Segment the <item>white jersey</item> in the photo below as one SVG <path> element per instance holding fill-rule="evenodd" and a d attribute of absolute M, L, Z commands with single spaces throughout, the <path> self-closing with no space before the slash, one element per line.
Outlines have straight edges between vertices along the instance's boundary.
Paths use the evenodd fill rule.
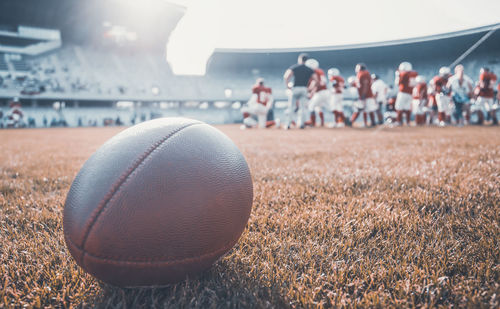
<path fill-rule="evenodd" d="M 453 76 L 449 78 L 448 84 L 451 90 L 453 95 L 457 95 L 460 97 L 468 97 L 469 93 L 472 92 L 473 86 L 473 82 L 471 78 L 464 74 L 462 83 L 460 83 L 458 76 L 454 75 Z"/>
<path fill-rule="evenodd" d="M 376 94 L 376 98 L 375 98 L 377 102 L 385 102 L 386 100 L 388 90 L 388 86 L 385 83 L 385 82 L 380 79 L 378 79 L 373 82 L 371 87 L 373 94 Z"/>

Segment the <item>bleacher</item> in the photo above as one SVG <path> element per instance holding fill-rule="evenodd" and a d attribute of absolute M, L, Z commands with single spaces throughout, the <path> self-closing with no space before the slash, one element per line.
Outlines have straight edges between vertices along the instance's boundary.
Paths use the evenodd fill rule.
<path fill-rule="evenodd" d="M 0 52 L 0 71 L 7 71 L 9 70 L 8 67 L 6 60 L 5 62 L 4 54 L 1 54 Z"/>

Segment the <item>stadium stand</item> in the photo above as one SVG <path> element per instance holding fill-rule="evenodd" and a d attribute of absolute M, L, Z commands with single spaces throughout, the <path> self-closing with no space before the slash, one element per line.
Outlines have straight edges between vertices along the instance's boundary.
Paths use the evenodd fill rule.
<path fill-rule="evenodd" d="M 187 106 L 189 102 L 198 102 L 195 108 L 179 107 L 173 108 L 178 114 L 184 110 L 191 112 L 200 110 L 201 102 L 208 102 L 208 110 L 215 114 L 221 112 L 213 107 L 215 102 L 245 102 L 251 94 L 251 87 L 257 77 L 264 77 L 267 85 L 271 87 L 279 107 L 287 98 L 282 76 L 285 70 L 296 61 L 298 53 L 305 51 L 318 60 L 321 68 L 338 67 L 345 78 L 354 74 L 354 65 L 359 62 L 366 63 L 370 71 L 377 74 L 388 84 L 393 84 L 395 70 L 401 61 L 410 61 L 418 72 L 429 79 L 436 74 L 439 67 L 450 64 L 498 24 L 469 30 L 404 40 L 345 46 L 328 46 L 298 49 L 266 50 L 240 50 L 218 49 L 208 60 L 206 76 L 175 76 L 165 59 L 165 42 L 185 11 L 175 5 L 165 4 L 164 8 L 171 18 L 161 19 L 155 29 L 139 28 L 139 41 L 129 45 L 117 44 L 103 39 L 102 6 L 112 4 L 94 0 L 86 1 L 87 10 L 82 10 L 75 0 L 67 1 L 49 0 L 42 4 L 26 6 L 27 0 L 5 0 L 0 6 L 1 30 L 11 30 L 22 24 L 28 24 L 60 30 L 63 40 L 62 47 L 36 55 L 12 55 L 5 52 L 0 54 L 0 108 L 6 108 L 11 97 L 20 97 L 27 114 L 35 114 L 42 111 L 39 106 L 59 101 L 68 103 L 63 113 L 71 115 L 74 106 L 79 106 L 77 113 L 82 113 L 83 123 L 89 123 L 85 119 L 98 119 L 92 115 L 100 112 L 103 116 L 96 121 L 102 124 L 102 117 L 115 119 L 119 112 L 113 112 L 118 101 L 131 101 L 151 109 L 172 102 Z M 466 74 L 476 79 L 480 68 L 486 65 L 494 71 L 500 72 L 500 31 L 496 31 L 462 61 Z M 36 39 L 18 38 L 6 41 L 0 36 L 0 44 L 14 45 L 25 44 L 36 44 Z M 228 116 L 211 118 L 226 122 L 239 121 L 241 116 L 226 107 Z M 55 8 L 52 13 L 39 14 L 41 6 Z M 76 116 L 68 116 L 68 123 L 75 126 L 79 123 Z M 84 12 L 99 12 L 99 16 L 86 16 Z M 102 108 L 94 110 L 94 104 L 102 104 Z M 122 119 L 131 119 L 132 115 L 126 114 Z M 38 114 L 35 122 L 41 123 Z M 168 108 L 158 112 L 164 114 Z"/>

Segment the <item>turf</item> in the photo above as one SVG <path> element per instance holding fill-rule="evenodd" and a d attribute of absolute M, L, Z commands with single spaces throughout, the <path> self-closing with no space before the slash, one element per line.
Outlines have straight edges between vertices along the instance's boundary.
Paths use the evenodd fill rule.
<path fill-rule="evenodd" d="M 500 307 L 500 129 L 484 127 L 450 128 L 406 128 L 367 130 L 352 129 L 334 130 L 330 129 L 241 131 L 235 126 L 220 126 L 221 130 L 232 138 L 247 158 L 254 182 L 254 203 L 251 218 L 238 244 L 210 270 L 200 276 L 172 286 L 152 289 L 119 289 L 100 282 L 83 272 L 72 259 L 64 243 L 62 228 L 62 214 L 65 197 L 72 180 L 85 160 L 105 141 L 124 128 L 0 130 L 0 307 L 120 307 L 139 308 L 162 307 L 199 307 L 203 308 L 234 307 L 336 307 L 340 306 L 383 307 L 437 306 Z"/>

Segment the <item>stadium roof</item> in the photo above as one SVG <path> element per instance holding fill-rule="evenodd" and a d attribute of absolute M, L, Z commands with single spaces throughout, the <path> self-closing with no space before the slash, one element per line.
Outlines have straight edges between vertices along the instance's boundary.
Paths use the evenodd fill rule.
<path fill-rule="evenodd" d="M 369 61 L 373 63 L 391 63 L 403 61 L 417 61 L 432 58 L 447 60 L 451 62 L 462 54 L 490 31 L 494 30 L 492 34 L 474 50 L 474 54 L 500 50 L 500 31 L 496 30 L 500 27 L 500 23 L 466 30 L 420 37 L 380 42 L 348 45 L 311 47 L 301 48 L 267 49 L 216 49 L 206 65 L 209 73 L 237 68 L 244 70 L 258 69 L 263 71 L 280 67 L 285 68 L 296 62 L 298 52 L 307 52 L 322 63 L 337 64 L 349 64 Z"/>
<path fill-rule="evenodd" d="M 171 32 L 185 12 L 185 7 L 163 0 L 145 0 L 136 2 L 119 0 L 3 0 L 0 3 L 0 27 L 4 30 L 15 30 L 20 25 L 48 28 L 61 30 L 63 42 L 86 43 L 95 43 L 103 38 L 105 24 L 125 27 L 138 34 L 138 41 L 144 46 L 159 46 L 163 48 Z"/>

